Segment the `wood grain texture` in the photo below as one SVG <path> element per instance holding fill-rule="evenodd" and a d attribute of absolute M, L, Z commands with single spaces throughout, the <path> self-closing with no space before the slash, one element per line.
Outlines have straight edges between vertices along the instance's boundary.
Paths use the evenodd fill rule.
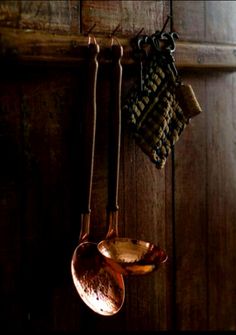
<path fill-rule="evenodd" d="M 235 159 L 234 155 L 235 147 L 235 117 L 233 113 L 235 102 L 234 94 L 235 86 L 235 73 L 208 71 L 199 77 L 191 70 L 186 78 L 193 84 L 203 104 L 203 109 L 205 113 L 194 120 L 198 125 L 198 130 L 192 129 L 191 137 L 194 141 L 189 143 L 188 133 L 191 128 L 186 131 L 175 150 L 176 154 L 175 182 L 176 248 L 176 311 L 177 315 L 176 324 L 177 329 L 216 330 L 235 329 L 235 305 L 233 301 L 235 294 L 235 264 L 235 248 L 232 244 L 235 234 L 234 224 L 235 218 L 235 207 L 232 203 L 235 192 L 234 182 L 229 182 L 235 180 Z M 173 5 L 175 16 L 175 30 L 180 31 L 184 40 L 201 41 L 202 46 L 213 46 L 205 43 L 236 43 L 232 34 L 235 22 L 232 18 L 235 8 L 235 2 L 224 3 L 220 1 L 206 1 L 204 6 L 199 2 L 188 8 L 185 3 L 176 1 Z M 191 28 L 192 15 L 198 13 L 198 9 L 202 13 L 196 20 L 205 18 L 201 26 L 198 24 L 193 26 L 196 31 Z M 201 157 L 199 161 L 194 160 L 196 156 Z M 189 8 L 189 14 L 182 10 Z M 184 35 L 186 26 L 189 32 Z M 194 6 L 199 7 L 196 12 Z M 190 240 L 193 235 L 195 240 Z M 198 245 L 202 245 L 199 251 Z M 204 63 L 204 52 L 202 59 Z"/>
<path fill-rule="evenodd" d="M 235 127 L 236 123 L 235 110 L 235 83 L 236 77 L 235 73 L 229 74 L 213 73 L 208 77 L 207 84 L 207 97 L 206 101 L 207 107 L 207 174 L 208 186 L 207 190 L 208 200 L 208 273 L 209 282 L 208 286 L 209 296 L 209 329 L 216 330 L 221 330 L 225 329 L 232 330 L 236 330 L 235 313 L 235 305 L 236 289 L 235 278 L 236 274 L 235 269 L 236 260 L 235 245 L 234 241 L 236 237 L 235 222 L 236 212 L 235 205 L 236 187 L 235 189 L 236 172 L 235 168 L 236 164 L 236 159 L 235 150 L 236 146 Z M 223 85 L 224 89 L 221 94 L 215 94 L 216 91 L 220 92 Z M 215 110 L 221 111 L 216 115 Z"/>
<path fill-rule="evenodd" d="M 82 1 L 82 30 L 85 34 L 95 23 L 96 25 L 93 31 L 94 35 L 97 32 L 110 35 L 119 25 L 118 33 L 124 33 L 122 34 L 130 33 L 134 34 L 139 32 L 144 27 L 146 33 L 152 33 L 161 28 L 167 14 L 168 3 L 164 1 L 130 1 L 132 0 L 124 1 L 86 1 Z"/>
<path fill-rule="evenodd" d="M 17 28 L 28 29 L 42 30 L 54 32 L 62 32 L 66 33 L 70 32 L 76 33 L 80 32 L 80 5 L 79 1 L 71 0 L 49 1 L 35 0 L 37 1 L 27 1 L 23 0 L 19 1 L 8 1 L 0 0 L 0 25 Z"/>
<path fill-rule="evenodd" d="M 27 31 L 18 29 L 6 28 L 0 27 L 0 55 L 3 61 L 22 64 L 23 63 L 30 63 L 36 65 L 40 64 L 75 67 L 86 61 L 88 37 L 83 35 L 71 35 L 51 34 L 43 32 L 33 31 Z M 181 41 L 176 43 L 176 51 L 174 55 L 177 68 L 194 68 L 201 69 L 210 68 L 227 69 L 232 70 L 236 68 L 236 48 L 234 45 L 190 43 Z M 105 36 L 101 34 L 95 37 L 100 47 L 99 64 L 105 64 L 110 62 L 110 40 Z M 131 40 L 133 36 L 126 37 L 120 35 L 119 40 L 124 50 L 124 55 L 122 59 L 122 64 L 127 64 L 132 65 L 136 63 L 133 56 L 133 50 L 131 46 Z"/>
<path fill-rule="evenodd" d="M 236 23 L 235 19 L 236 11 L 236 5 L 235 1 L 200 1 L 202 0 L 194 1 L 189 1 L 186 5 L 186 1 L 176 0 L 171 1 L 173 5 L 174 21 L 173 20 L 174 26 L 173 30 L 179 33 L 181 40 L 188 41 L 211 43 L 227 44 L 236 43 L 236 38 L 234 32 L 236 29 Z"/>
<path fill-rule="evenodd" d="M 149 161 L 144 153 L 137 146 L 136 151 L 136 203 L 137 209 L 136 238 L 139 239 L 157 244 L 167 252 L 165 239 L 166 235 L 165 227 L 171 223 L 166 219 L 165 202 L 161 199 L 165 199 L 166 186 L 171 188 L 171 185 L 165 185 L 165 171 L 158 171 L 153 163 Z M 139 282 L 139 295 L 137 309 L 137 320 L 143 315 L 145 321 L 140 324 L 137 330 L 142 326 L 142 330 L 149 330 L 165 329 L 167 317 L 166 298 L 165 292 L 166 290 L 166 268 L 169 264 L 167 260 L 167 263 L 162 264 L 158 270 L 158 271 L 143 278 L 138 278 Z"/>
<path fill-rule="evenodd" d="M 181 40 L 186 41 L 202 42 L 205 41 L 205 0 L 199 0 L 197 1 L 191 0 L 186 3 L 186 1 L 172 0 L 173 22 L 173 30 L 177 32 Z"/>
<path fill-rule="evenodd" d="M 205 1 L 206 10 L 205 37 L 205 41 L 213 43 L 218 43 L 227 44 L 225 43 L 231 44 L 229 43 L 236 44 L 236 37 L 234 32 L 236 31 L 236 22 L 235 18 L 236 14 L 236 5 L 235 1 Z"/>
<path fill-rule="evenodd" d="M 96 23 L 93 31 L 103 50 L 110 47 L 109 34 L 120 24 L 117 35 L 125 50 L 124 72 L 122 98 L 126 95 L 138 75 L 138 68 L 131 60 L 129 41 L 143 26 L 147 34 L 161 28 L 170 9 L 168 1 L 6 1 L 0 0 L 0 41 L 1 63 L 0 88 L 0 147 L 1 153 L 0 176 L 0 289 L 1 325 L 8 331 L 73 331 L 78 332 L 188 330 L 236 330 L 235 318 L 236 280 L 235 224 L 236 170 L 235 129 L 236 88 L 235 65 L 235 5 L 233 1 L 172 1 L 174 28 L 181 35 L 176 52 L 177 65 L 184 80 L 191 83 L 204 112 L 192 120 L 177 143 L 163 170 L 157 170 L 136 144 L 123 118 L 122 131 L 119 200 L 120 235 L 158 242 L 167 252 L 169 259 L 157 272 L 143 277 L 126 278 L 126 299 L 123 309 L 113 317 L 105 318 L 92 312 L 82 301 L 74 288 L 70 272 L 70 260 L 78 239 L 80 227 L 78 205 L 82 196 L 80 187 L 81 175 L 80 124 L 86 77 L 84 51 L 87 45 L 87 36 L 82 35 Z M 92 239 L 97 240 L 104 238 L 107 227 L 106 222 L 108 159 L 108 119 L 110 95 L 110 62 L 100 61 L 97 100 L 98 110 L 96 145 L 92 201 Z M 2 63 L 4 57 L 22 62 Z"/>
<path fill-rule="evenodd" d="M 0 151 L 1 155 L 0 174 L 0 242 L 1 246 L 0 251 L 0 305 L 1 311 L 0 321 L 4 328 L 15 331 L 21 327 L 22 321 L 21 299 L 19 275 L 22 259 L 22 244 L 21 199 L 20 195 L 21 187 L 22 163 L 22 152 L 20 146 L 21 140 L 20 113 L 19 108 L 20 96 L 17 89 L 18 85 L 12 87 L 11 83 L 6 76 L 4 83 L 0 82 Z M 8 318 L 11 314 L 14 323 Z"/>
<path fill-rule="evenodd" d="M 175 183 L 174 187 L 175 215 L 175 239 L 176 279 L 175 283 L 176 287 L 176 328 L 180 330 L 207 330 L 207 233 L 207 189 L 206 191 L 207 179 L 206 150 L 207 146 L 206 133 L 207 133 L 206 120 L 206 113 L 201 115 L 191 121 L 181 136 L 175 147 Z M 183 79 L 192 84 L 194 90 L 204 111 L 205 111 L 205 77 L 189 72 Z"/>

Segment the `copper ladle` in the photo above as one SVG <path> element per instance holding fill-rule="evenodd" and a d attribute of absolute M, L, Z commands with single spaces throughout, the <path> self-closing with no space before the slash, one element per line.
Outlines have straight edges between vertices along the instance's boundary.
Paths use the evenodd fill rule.
<path fill-rule="evenodd" d="M 110 153 L 111 169 L 111 180 L 109 192 L 109 202 L 110 200 L 109 208 L 111 209 L 109 213 L 109 227 L 106 239 L 98 243 L 97 247 L 100 253 L 105 257 L 107 261 L 115 271 L 124 275 L 141 275 L 146 274 L 158 269 L 160 264 L 167 260 L 167 256 L 164 250 L 163 250 L 158 246 L 151 243 L 134 239 L 118 237 L 118 190 L 119 170 L 120 148 L 121 118 L 120 98 L 119 93 L 122 90 L 117 90 L 113 92 L 114 98 L 117 102 L 114 106 L 114 114 L 111 120 L 112 127 L 111 127 L 113 142 L 111 147 L 112 149 Z M 118 45 L 113 45 L 113 49 L 119 58 L 119 53 L 122 52 L 122 47 Z M 120 63 L 116 65 L 117 77 L 119 77 L 120 69 Z"/>
<path fill-rule="evenodd" d="M 123 276 L 112 269 L 108 264 L 105 258 L 98 252 L 97 243 L 89 242 L 90 224 L 90 210 L 93 169 L 95 140 L 96 124 L 96 89 L 98 66 L 97 58 L 99 51 L 99 46 L 94 38 L 94 43 L 88 43 L 88 82 L 86 102 L 86 107 L 84 113 L 83 132 L 84 130 L 83 162 L 83 175 L 82 186 L 83 192 L 81 222 L 81 227 L 80 231 L 79 244 L 74 251 L 71 262 L 71 271 L 74 284 L 78 293 L 85 304 L 95 312 L 102 315 L 108 316 L 116 314 L 122 307 L 124 300 L 125 292 Z"/>

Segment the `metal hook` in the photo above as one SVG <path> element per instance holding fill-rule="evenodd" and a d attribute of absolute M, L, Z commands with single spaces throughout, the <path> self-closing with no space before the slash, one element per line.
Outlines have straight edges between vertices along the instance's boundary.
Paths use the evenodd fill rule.
<path fill-rule="evenodd" d="M 144 28 L 143 26 L 140 31 L 136 34 L 135 38 L 138 38 L 141 33 L 143 32 Z"/>
<path fill-rule="evenodd" d="M 163 33 L 163 37 L 167 38 L 168 44 L 165 48 L 166 53 L 165 51 L 166 58 L 171 66 L 176 76 L 177 77 L 178 77 L 178 73 L 177 69 L 175 65 L 175 60 L 173 56 L 173 54 L 175 50 L 176 46 L 175 43 L 175 39 L 179 38 L 178 34 L 175 32 L 172 32 L 168 33 Z"/>
<path fill-rule="evenodd" d="M 117 26 L 110 35 L 110 37 L 114 36 L 115 34 L 121 26 L 120 25 L 119 23 Z"/>
<path fill-rule="evenodd" d="M 94 25 L 89 29 L 87 33 L 85 33 L 85 36 L 88 36 L 92 31 L 95 27 L 96 25 L 96 23 L 94 23 Z"/>
<path fill-rule="evenodd" d="M 137 55 L 139 60 L 140 72 L 140 92 L 144 91 L 143 90 L 143 60 L 147 58 L 147 52 L 145 48 L 144 49 L 144 45 L 148 43 L 149 37 L 148 35 L 139 36 L 143 30 L 143 28 L 136 36 L 134 39 L 135 43 L 135 46 L 137 51 Z"/>
<path fill-rule="evenodd" d="M 171 15 L 167 15 L 167 18 L 160 33 L 161 36 L 164 31 L 170 18 L 172 18 L 172 16 Z"/>

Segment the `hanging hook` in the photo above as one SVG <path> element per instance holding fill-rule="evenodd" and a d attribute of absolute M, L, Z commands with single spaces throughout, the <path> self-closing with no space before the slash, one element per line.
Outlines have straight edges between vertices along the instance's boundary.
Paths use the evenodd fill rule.
<path fill-rule="evenodd" d="M 140 85 L 139 87 L 141 93 L 143 90 L 143 62 L 147 57 L 147 52 L 144 46 L 148 43 L 149 36 L 145 35 L 141 36 L 138 35 L 143 31 L 141 30 L 139 34 L 135 37 L 135 45 L 137 52 L 136 58 L 137 57 L 138 57 L 140 70 L 139 77 L 140 81 Z"/>
<path fill-rule="evenodd" d="M 135 38 L 138 38 L 143 31 L 144 31 L 144 27 L 142 27 L 140 31 L 136 34 Z"/>
<path fill-rule="evenodd" d="M 119 23 L 110 35 L 110 37 L 114 36 L 115 34 L 121 26 L 120 25 Z"/>
<path fill-rule="evenodd" d="M 172 18 L 172 16 L 171 15 L 167 15 L 167 17 L 162 29 L 160 32 L 160 34 L 161 36 L 164 31 L 167 25 L 170 18 Z"/>
<path fill-rule="evenodd" d="M 89 27 L 91 28 L 87 31 L 88 32 L 83 35 L 88 36 L 89 36 L 89 35 L 95 27 L 96 25 L 96 23 L 94 23 L 92 27 Z"/>
<path fill-rule="evenodd" d="M 86 35 L 88 36 L 88 47 L 92 49 L 91 50 L 95 49 L 95 53 L 98 53 L 100 48 L 94 35 L 90 35 L 90 34 L 96 25 L 96 22 L 88 31 Z M 93 43 L 91 42 L 93 39 Z"/>

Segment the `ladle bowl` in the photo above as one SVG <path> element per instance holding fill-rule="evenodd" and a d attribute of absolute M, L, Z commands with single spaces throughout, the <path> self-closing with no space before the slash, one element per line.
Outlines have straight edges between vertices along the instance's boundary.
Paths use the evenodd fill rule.
<path fill-rule="evenodd" d="M 117 272 L 124 275 L 142 275 L 147 274 L 156 270 L 159 268 L 160 264 L 165 262 L 168 258 L 168 257 L 164 250 L 157 245 L 147 242 L 139 240 L 128 238 L 123 238 L 115 237 L 117 238 L 106 239 L 100 242 L 97 246 L 100 253 L 104 256 L 111 267 Z"/>
<path fill-rule="evenodd" d="M 78 245 L 73 254 L 71 265 L 71 270 L 74 284 L 81 298 L 86 304 L 89 307 L 95 312 L 101 315 L 108 316 L 116 314 L 121 308 L 123 304 L 125 295 L 124 294 L 124 286 L 123 277 L 112 269 L 101 254 L 98 251 L 96 243 L 90 242 L 85 242 Z"/>

